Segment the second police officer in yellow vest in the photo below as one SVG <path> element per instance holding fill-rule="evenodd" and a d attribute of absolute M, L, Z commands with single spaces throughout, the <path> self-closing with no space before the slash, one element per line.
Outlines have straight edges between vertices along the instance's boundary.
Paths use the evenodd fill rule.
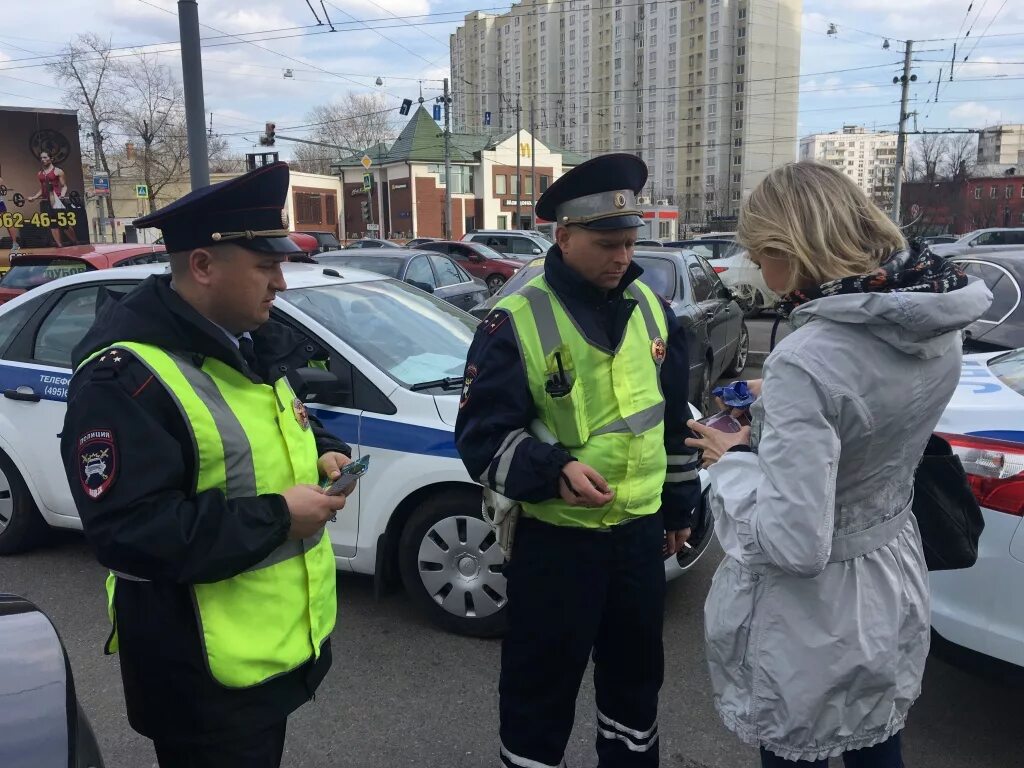
<path fill-rule="evenodd" d="M 107 650 L 119 652 L 129 723 L 154 741 L 160 767 L 275 768 L 281 762 L 287 715 L 312 697 L 332 662 L 329 637 L 336 616 L 335 559 L 324 525 L 344 504 L 344 497 L 326 497 L 316 484 L 323 477 L 335 477 L 351 451 L 309 416 L 288 379 L 319 351 L 302 335 L 269 319 L 274 295 L 286 287 L 280 265 L 295 249 L 281 219 L 290 176 L 286 164 L 278 163 L 191 194 L 136 223 L 161 227 L 171 259 L 171 274 L 151 277 L 125 297 L 99 295 L 96 322 L 77 349 L 61 450 L 85 531 L 101 563 L 112 570 L 107 587 L 113 629 Z"/>
<path fill-rule="evenodd" d="M 670 310 L 638 279 L 643 270 L 632 262 L 633 243 L 643 222 L 634 197 L 646 184 L 647 166 L 636 156 L 619 154 L 598 157 L 569 171 L 544 193 L 537 205 L 537 215 L 557 223 L 557 244 L 546 255 L 544 273 L 499 303 L 478 330 L 470 350 L 456 434 L 457 446 L 470 474 L 490 490 L 520 502 L 522 510 L 507 566 L 510 629 L 503 643 L 500 685 L 500 761 L 509 768 L 554 768 L 563 764 L 579 686 L 591 652 L 595 663 L 597 751 L 601 768 L 657 766 L 659 757 L 657 702 L 663 675 L 662 623 L 665 557 L 683 546 L 701 502 L 696 453 L 685 445 L 689 364 L 685 338 Z"/>

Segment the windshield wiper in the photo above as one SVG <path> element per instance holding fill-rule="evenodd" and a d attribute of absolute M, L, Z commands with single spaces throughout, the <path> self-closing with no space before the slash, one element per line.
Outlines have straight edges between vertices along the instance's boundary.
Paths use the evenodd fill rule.
<path fill-rule="evenodd" d="M 464 383 L 464 376 L 446 377 L 441 379 L 416 383 L 410 387 L 410 391 L 420 391 L 428 389 L 437 388 L 448 390 L 461 389 Z"/>

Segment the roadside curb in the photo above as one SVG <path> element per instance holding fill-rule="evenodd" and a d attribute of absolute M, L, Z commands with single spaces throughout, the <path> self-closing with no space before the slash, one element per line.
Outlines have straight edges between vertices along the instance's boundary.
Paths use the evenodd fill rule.
<path fill-rule="evenodd" d="M 750 351 L 748 354 L 747 364 L 757 366 L 759 367 L 763 365 L 769 353 L 767 352 Z"/>

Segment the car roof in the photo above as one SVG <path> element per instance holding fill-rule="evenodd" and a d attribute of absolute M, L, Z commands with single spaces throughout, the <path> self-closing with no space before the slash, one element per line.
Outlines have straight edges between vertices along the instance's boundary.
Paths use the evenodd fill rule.
<path fill-rule="evenodd" d="M 163 245 L 149 244 L 87 244 L 74 246 L 33 248 L 16 251 L 16 259 L 37 258 L 64 258 L 81 260 L 89 263 L 103 265 L 122 259 L 153 253 L 165 253 L 166 249 Z"/>

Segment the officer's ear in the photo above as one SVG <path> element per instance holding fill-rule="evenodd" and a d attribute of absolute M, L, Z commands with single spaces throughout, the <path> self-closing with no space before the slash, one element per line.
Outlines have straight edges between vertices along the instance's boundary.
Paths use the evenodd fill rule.
<path fill-rule="evenodd" d="M 204 248 L 198 248 L 184 253 L 174 254 L 171 258 L 172 277 L 176 280 L 183 278 L 193 281 L 201 285 L 206 285 L 210 283 L 214 259 L 213 253 Z"/>
<path fill-rule="evenodd" d="M 564 251 L 571 238 L 574 227 L 570 225 L 571 226 L 557 226 L 555 233 L 556 242 L 560 248 Z"/>

